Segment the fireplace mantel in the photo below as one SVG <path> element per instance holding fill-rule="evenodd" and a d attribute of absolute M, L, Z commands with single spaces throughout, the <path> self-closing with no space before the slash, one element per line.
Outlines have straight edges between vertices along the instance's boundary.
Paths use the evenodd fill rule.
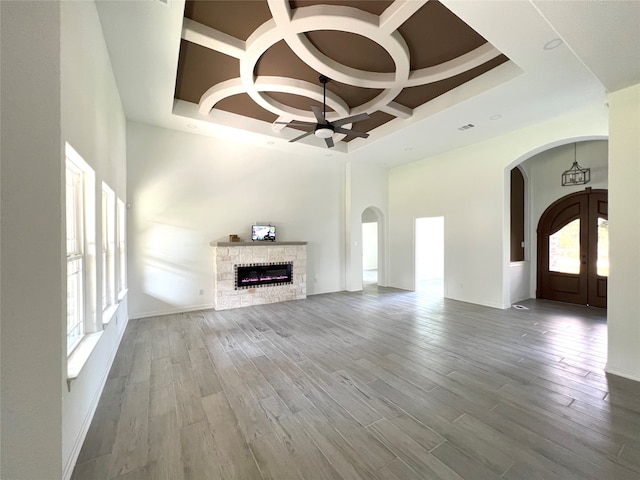
<path fill-rule="evenodd" d="M 214 250 L 214 263 L 213 267 L 214 287 L 214 309 L 220 310 L 301 299 L 306 298 L 306 274 L 307 242 L 303 241 L 281 242 L 262 241 L 258 242 L 220 242 L 214 241 L 210 243 Z M 245 264 L 279 263 L 282 262 L 292 262 L 293 283 L 287 284 L 262 285 L 258 288 L 251 287 L 243 289 L 236 289 L 235 282 L 235 266 Z"/>

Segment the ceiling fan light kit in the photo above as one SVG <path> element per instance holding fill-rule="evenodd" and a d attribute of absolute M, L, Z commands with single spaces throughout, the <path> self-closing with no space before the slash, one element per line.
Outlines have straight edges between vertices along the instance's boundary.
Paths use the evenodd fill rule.
<path fill-rule="evenodd" d="M 316 136 L 320 138 L 325 139 L 332 137 L 334 133 L 334 130 L 328 126 L 320 126 L 314 131 L 315 136 Z"/>
<path fill-rule="evenodd" d="M 318 123 L 305 122 L 294 120 L 290 122 L 276 122 L 274 123 L 298 127 L 314 127 L 312 130 L 290 140 L 288 142 L 295 142 L 312 134 L 319 138 L 324 139 L 327 147 L 330 148 L 334 147 L 333 136 L 336 132 L 346 135 L 356 136 L 362 138 L 368 138 L 369 134 L 341 127 L 345 125 L 368 119 L 370 115 L 363 113 L 347 117 L 331 122 L 326 119 L 326 85 L 330 80 L 326 75 L 320 75 L 319 80 L 323 85 L 323 110 L 316 106 L 310 106 Z"/>

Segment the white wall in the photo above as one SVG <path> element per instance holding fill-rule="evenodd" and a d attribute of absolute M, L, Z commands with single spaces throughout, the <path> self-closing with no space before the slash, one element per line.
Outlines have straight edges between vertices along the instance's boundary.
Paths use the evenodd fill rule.
<path fill-rule="evenodd" d="M 1 1 L 0 8 L 1 105 L 1 142 L 1 255 L 0 285 L 2 300 L 0 316 L 2 324 L 0 371 L 2 414 L 0 425 L 1 479 L 59 479 L 62 471 L 61 440 L 62 435 L 61 404 L 63 385 L 63 303 L 65 293 L 63 288 L 62 183 L 62 145 L 60 135 L 60 4 L 56 2 L 15 2 Z"/>
<path fill-rule="evenodd" d="M 591 168 L 591 180 L 589 184 L 581 186 L 561 187 L 561 174 L 570 168 L 574 159 L 574 146 L 573 142 L 544 151 L 524 161 L 520 166 L 524 171 L 526 179 L 527 199 L 528 236 L 525 251 L 526 262 L 529 263 L 528 295 L 535 299 L 537 267 L 537 226 L 543 212 L 555 201 L 569 194 L 584 190 L 587 186 L 596 189 L 608 189 L 608 142 L 604 140 L 577 142 L 576 157 L 581 167 Z"/>
<path fill-rule="evenodd" d="M 117 197 L 126 203 L 126 126 L 124 114 L 96 9 L 94 2 L 65 2 L 61 3 L 61 137 L 63 142 L 68 142 L 96 172 L 96 199 L 100 199 L 101 186 L 103 181 L 113 189 Z M 97 405 L 104 383 L 128 320 L 127 297 L 119 304 L 115 317 L 104 330 L 98 344 L 68 392 L 65 380 L 62 395 L 62 454 L 64 473 L 63 478 L 69 478 Z M 97 261 L 97 293 L 102 289 L 102 263 Z M 96 200 L 96 228 L 101 226 L 101 202 Z M 96 250 L 100 251 L 102 238 L 98 231 Z M 66 375 L 66 356 L 63 369 Z M 103 311 L 100 304 L 97 311 Z M 98 303 L 102 299 L 98 293 Z"/>
<path fill-rule="evenodd" d="M 228 234 L 238 234 L 242 240 L 248 240 L 251 226 L 255 221 L 276 224 L 278 240 L 308 241 L 307 294 L 344 290 L 344 187 L 345 183 L 344 162 L 337 157 L 305 157 L 280 151 L 168 130 L 130 122 L 127 130 L 129 198 L 131 204 L 129 228 L 129 265 L 130 313 L 133 318 L 212 306 L 213 264 L 211 241 L 228 241 Z"/>
<path fill-rule="evenodd" d="M 525 261 L 511 262 L 509 266 L 510 282 L 510 289 L 509 304 L 513 304 L 532 297 L 530 290 L 531 288 L 530 273 L 530 262 L 526 259 Z"/>
<path fill-rule="evenodd" d="M 607 371 L 640 381 L 640 215 L 638 207 L 640 203 L 640 114 L 640 84 L 635 86 L 610 94 L 609 182 L 610 260 L 611 271 L 608 286 L 608 354 Z"/>
<path fill-rule="evenodd" d="M 124 117 L 94 4 L 90 2 L 5 2 L 0 2 L 1 15 L 2 101 L 2 241 L 1 245 L 2 333 L 1 383 L 2 387 L 1 464 L 0 478 L 27 480 L 68 478 L 98 399 L 121 333 L 127 322 L 126 299 L 117 311 L 117 318 L 105 330 L 95 350 L 79 376 L 67 392 L 66 317 L 66 281 L 64 203 L 64 144 L 68 141 L 95 170 L 98 188 L 104 179 L 124 201 L 126 193 Z M 100 225 L 99 208 L 96 225 Z"/>
<path fill-rule="evenodd" d="M 346 290 L 351 291 L 358 291 L 363 289 L 362 276 L 363 267 L 362 260 L 362 215 L 368 207 L 379 216 L 378 221 L 378 285 L 384 286 L 388 285 L 387 281 L 388 263 L 388 213 L 387 169 L 383 167 L 368 165 L 364 163 L 348 163 L 347 168 L 346 199 L 345 208 L 347 217 L 345 245 L 346 253 Z"/>
<path fill-rule="evenodd" d="M 504 309 L 510 304 L 509 237 L 509 189 L 510 169 L 524 159 L 574 138 L 588 137 L 601 138 L 607 134 L 607 112 L 603 105 L 595 105 L 590 108 L 567 114 L 559 118 L 461 149 L 445 153 L 408 165 L 392 169 L 389 173 L 389 207 L 390 285 L 410 290 L 413 286 L 414 269 L 413 225 L 416 217 L 445 216 L 445 297 Z"/>

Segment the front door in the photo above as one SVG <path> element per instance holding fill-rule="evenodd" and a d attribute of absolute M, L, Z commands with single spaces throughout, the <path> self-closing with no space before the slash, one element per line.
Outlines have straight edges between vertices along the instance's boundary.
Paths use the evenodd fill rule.
<path fill-rule="evenodd" d="M 571 194 L 553 203 L 542 215 L 538 225 L 538 267 L 537 298 L 547 299 L 606 308 L 607 304 L 607 282 L 609 266 L 608 257 L 608 209 L 607 190 L 593 190 L 589 187 L 585 191 Z"/>

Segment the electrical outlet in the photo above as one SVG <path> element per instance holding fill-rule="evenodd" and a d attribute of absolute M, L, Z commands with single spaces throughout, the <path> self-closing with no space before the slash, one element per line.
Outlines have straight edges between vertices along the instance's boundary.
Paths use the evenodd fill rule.
<path fill-rule="evenodd" d="M 201 295 L 204 295 L 204 289 L 200 289 L 199 294 L 199 295 L 203 296 Z"/>

